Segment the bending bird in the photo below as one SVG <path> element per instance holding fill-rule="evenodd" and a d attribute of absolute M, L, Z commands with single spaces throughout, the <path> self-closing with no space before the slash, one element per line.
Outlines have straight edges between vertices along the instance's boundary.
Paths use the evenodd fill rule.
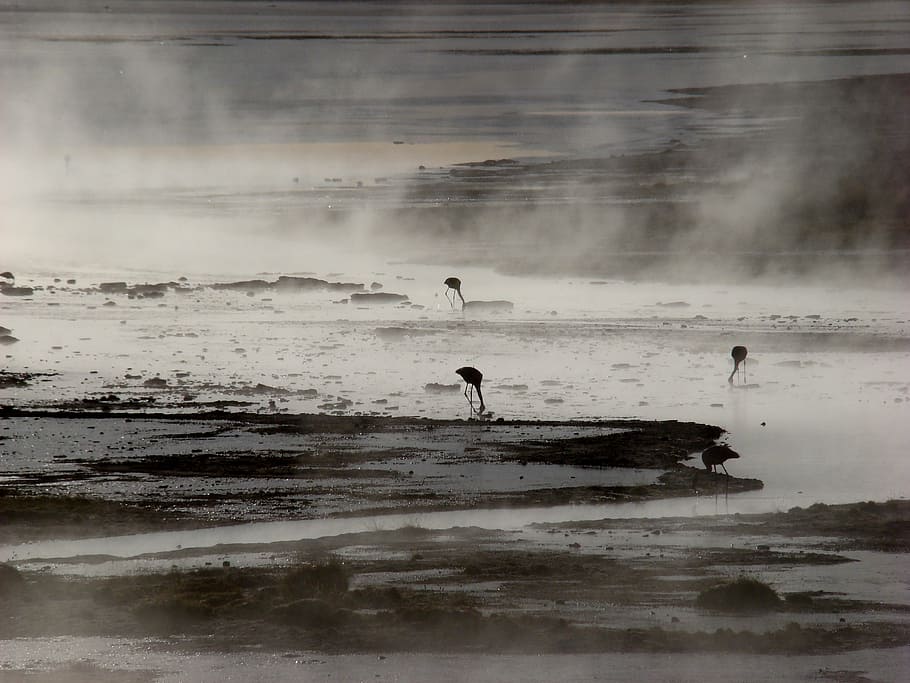
<path fill-rule="evenodd" d="M 455 297 L 454 293 L 450 299 L 448 293 L 450 289 L 454 291 L 462 301 L 464 307 L 465 301 L 461 292 L 461 282 L 459 278 L 455 277 L 449 277 L 443 282 L 447 287 L 445 294 L 447 299 L 449 299 L 452 307 L 454 308 Z"/>
<path fill-rule="evenodd" d="M 724 473 L 730 476 L 725 467 L 724 462 L 730 459 L 736 459 L 740 457 L 738 453 L 725 445 L 712 445 L 703 451 L 702 456 L 702 460 L 709 472 L 717 473 L 716 467 L 723 467 Z"/>
<path fill-rule="evenodd" d="M 741 363 L 743 367 L 743 381 L 745 381 L 745 360 L 748 352 L 746 346 L 734 346 L 731 352 L 731 355 L 734 361 L 734 367 L 728 379 L 728 384 L 733 384 L 733 380 Z"/>
<path fill-rule="evenodd" d="M 472 415 L 475 411 L 478 416 L 481 416 L 485 409 L 484 403 L 481 390 L 482 377 L 482 373 L 474 367 L 466 366 L 455 371 L 466 383 L 464 394 L 471 407 Z M 473 390 L 476 389 L 480 402 L 480 407 L 476 412 L 473 403 Z M 469 388 L 471 393 L 469 394 Z"/>

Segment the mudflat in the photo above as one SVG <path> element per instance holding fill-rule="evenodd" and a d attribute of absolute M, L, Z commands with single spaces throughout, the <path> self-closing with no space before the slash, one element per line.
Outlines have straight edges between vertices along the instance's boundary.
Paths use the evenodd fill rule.
<path fill-rule="evenodd" d="M 249 648 L 334 653 L 566 653 L 703 652 L 813 655 L 909 645 L 908 607 L 897 593 L 870 596 L 863 578 L 891 573 L 910 546 L 907 501 L 813 507 L 772 514 L 650 519 L 610 519 L 610 503 L 697 494 L 720 510 L 729 492 L 760 489 L 760 481 L 709 473 L 691 457 L 723 436 L 719 427 L 670 421 L 459 421 L 319 415 L 199 413 L 176 415 L 6 409 L 1 424 L 28 422 L 33 433 L 56 440 L 59 430 L 115 434 L 123 449 L 106 449 L 100 457 L 58 458 L 54 475 L 24 469 L 0 497 L 6 558 L 0 578 L 6 618 L 0 627 L 0 638 L 88 637 L 159 638 L 159 647 L 233 651 Z M 176 548 L 127 556 L 82 554 L 46 540 L 141 534 L 355 515 L 372 519 L 373 529 L 292 540 L 211 544 L 202 535 Z M 602 504 L 603 518 L 500 529 L 465 525 L 436 529 L 421 525 L 421 512 Z M 458 490 L 454 483 L 473 468 L 486 469 L 486 483 Z M 652 472 L 648 482 L 622 483 L 625 471 Z M 391 523 L 395 513 L 413 514 L 413 523 Z M 275 440 L 264 448 L 247 449 L 249 440 Z M 524 487 L 522 469 L 534 483 Z M 856 580 L 845 586 L 843 571 Z"/>

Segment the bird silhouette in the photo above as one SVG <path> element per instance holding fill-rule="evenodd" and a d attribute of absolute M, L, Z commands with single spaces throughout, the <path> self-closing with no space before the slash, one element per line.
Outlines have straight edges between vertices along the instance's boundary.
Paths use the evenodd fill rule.
<path fill-rule="evenodd" d="M 449 290 L 454 290 L 455 294 L 457 294 L 460 299 L 461 297 L 462 304 L 464 307 L 465 301 L 461 292 L 461 280 L 456 277 L 449 277 L 443 282 L 447 287 L 445 294 L 451 305 L 454 309 L 455 301 L 455 295 L 453 294 L 450 300 L 448 294 Z"/>
<path fill-rule="evenodd" d="M 732 385 L 739 366 L 742 364 L 743 370 L 743 382 L 745 382 L 745 360 L 748 353 L 746 346 L 734 346 L 731 351 L 731 355 L 734 361 L 734 367 L 728 379 L 728 383 Z"/>
<path fill-rule="evenodd" d="M 716 468 L 719 467 L 723 468 L 724 472 L 728 477 L 730 476 L 725 467 L 724 462 L 730 459 L 735 459 L 740 457 L 738 453 L 725 445 L 712 445 L 703 451 L 701 459 L 709 472 L 717 472 Z"/>
<path fill-rule="evenodd" d="M 724 480 L 725 484 L 725 495 L 726 497 L 729 485 L 729 474 L 724 466 L 724 462 L 730 459 L 739 458 L 739 454 L 725 445 L 713 445 L 702 451 L 702 460 L 708 472 L 713 474 L 717 472 L 716 468 L 720 466 L 724 471 L 727 476 Z M 695 469 L 692 486 L 694 490 L 698 490 L 697 483 L 700 470 Z"/>
<path fill-rule="evenodd" d="M 476 413 L 479 417 L 483 414 L 485 407 L 481 390 L 482 377 L 482 373 L 474 367 L 467 366 L 459 368 L 455 371 L 466 383 L 464 394 L 470 405 L 472 414 Z M 480 402 L 480 406 L 479 410 L 475 410 L 473 402 L 473 390 L 476 389 Z"/>

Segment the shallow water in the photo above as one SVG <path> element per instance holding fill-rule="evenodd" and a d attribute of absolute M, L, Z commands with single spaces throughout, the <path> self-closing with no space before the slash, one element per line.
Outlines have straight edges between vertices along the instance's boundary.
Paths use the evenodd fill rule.
<path fill-rule="evenodd" d="M 472 318 L 453 312 L 442 295 L 443 272 L 427 267 L 384 264 L 383 271 L 361 273 L 359 281 L 376 278 L 409 295 L 421 308 L 387 306 L 358 307 L 333 303 L 335 295 L 266 293 L 259 297 L 202 289 L 190 295 L 169 294 L 162 300 L 128 300 L 80 289 L 102 281 L 98 276 L 80 275 L 76 287 L 40 291 L 28 299 L 0 298 L 0 318 L 22 341 L 4 348 L 7 370 L 59 373 L 25 388 L 0 389 L 0 401 L 24 406 L 115 393 L 123 399 L 152 397 L 158 406 L 183 406 L 186 393 L 199 400 L 249 400 L 248 410 L 266 409 L 271 398 L 279 409 L 297 413 L 333 410 L 341 398 L 351 402 L 338 412 L 467 419 L 469 412 L 455 368 L 472 364 L 484 372 L 485 401 L 495 417 L 531 419 L 596 419 L 630 417 L 689 420 L 717 424 L 728 430 L 727 440 L 743 457 L 727 464 L 735 474 L 763 479 L 765 490 L 737 497 L 739 509 L 784 509 L 792 505 L 906 496 L 910 472 L 903 454 L 910 433 L 906 417 L 910 404 L 905 368 L 910 366 L 910 306 L 901 292 L 858 288 L 724 286 L 681 286 L 506 277 L 478 270 L 462 274 L 468 299 L 477 288 L 516 303 L 513 314 Z M 749 346 L 745 380 L 729 386 L 730 348 L 739 342 Z M 116 430 L 59 452 L 70 457 L 117 444 Z M 17 280 L 39 286 L 53 284 L 49 276 L 23 273 Z M 170 389 L 146 389 L 144 380 L 156 376 L 167 379 Z M 394 327 L 404 332 L 392 338 L 376 331 Z M 451 390 L 431 393 L 425 386 L 450 384 Z M 259 394 L 251 391 L 259 382 L 275 389 Z M 251 448 L 280 444 L 260 438 Z"/>

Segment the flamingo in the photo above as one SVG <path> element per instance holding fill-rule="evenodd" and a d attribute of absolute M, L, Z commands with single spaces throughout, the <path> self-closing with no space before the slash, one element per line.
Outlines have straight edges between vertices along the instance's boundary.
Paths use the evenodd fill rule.
<path fill-rule="evenodd" d="M 447 287 L 445 294 L 451 305 L 454 309 L 455 296 L 454 294 L 450 300 L 447 292 L 451 289 L 461 298 L 463 307 L 465 302 L 461 292 L 461 280 L 456 277 L 449 277 L 443 282 Z"/>
<path fill-rule="evenodd" d="M 476 412 L 479 418 L 483 413 L 485 408 L 481 390 L 482 373 L 474 367 L 468 366 L 459 368 L 455 371 L 466 383 L 464 394 L 471 407 L 472 416 Z M 473 390 L 476 388 L 480 402 L 480 409 L 475 412 L 473 401 Z M 469 397 L 469 389 L 472 391 Z"/>
<path fill-rule="evenodd" d="M 732 385 L 734 377 L 741 363 L 743 367 L 743 380 L 745 383 L 745 360 L 748 352 L 746 346 L 733 346 L 731 353 L 734 362 L 734 367 L 728 379 L 728 383 Z"/>
<path fill-rule="evenodd" d="M 712 445 L 703 451 L 702 456 L 702 460 L 709 472 L 717 472 L 716 467 L 722 467 L 726 476 L 730 476 L 725 467 L 724 462 L 730 459 L 735 459 L 740 457 L 738 453 L 725 445 Z"/>
<path fill-rule="evenodd" d="M 730 459 L 740 458 L 739 454 L 726 445 L 713 445 L 702 451 L 702 460 L 709 473 L 717 473 L 716 467 L 722 467 L 727 477 L 725 480 L 725 497 L 727 494 L 730 476 L 725 467 L 724 462 Z M 695 470 L 692 487 L 697 491 L 697 483 L 699 470 Z"/>

